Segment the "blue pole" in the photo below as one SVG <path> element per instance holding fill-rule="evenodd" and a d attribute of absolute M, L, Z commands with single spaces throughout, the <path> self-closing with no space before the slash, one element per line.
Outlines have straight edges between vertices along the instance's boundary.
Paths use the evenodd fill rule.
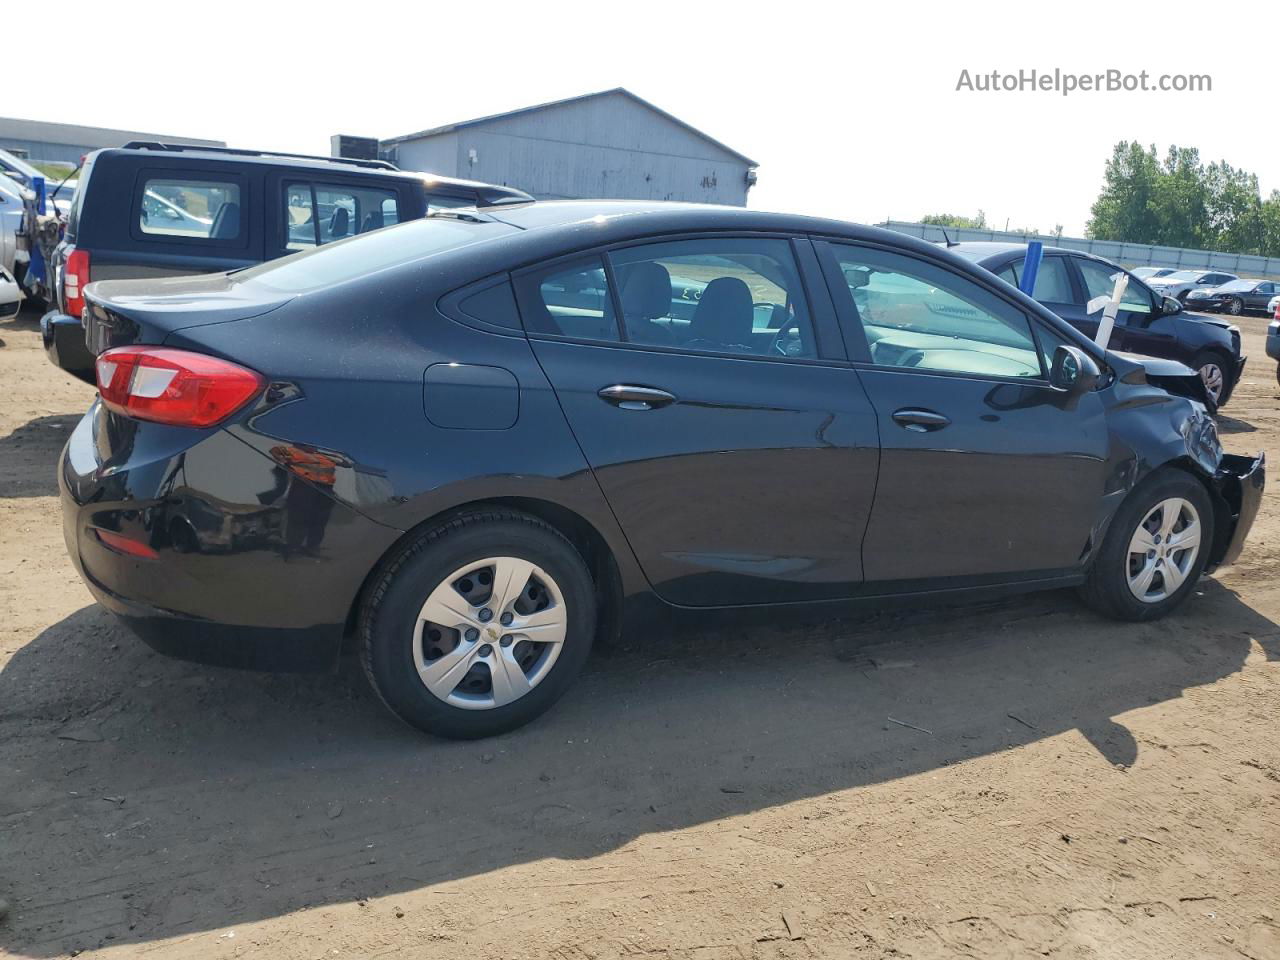
<path fill-rule="evenodd" d="M 1029 243 L 1020 281 L 1019 289 L 1029 296 L 1033 295 L 1039 267 L 1043 257 L 1043 244 L 1039 241 L 1031 241 Z"/>
<path fill-rule="evenodd" d="M 28 273 L 37 283 L 45 284 L 47 280 L 47 273 L 45 260 L 39 246 L 35 241 L 37 230 L 34 221 L 30 226 L 30 241 Z M 47 214 L 45 178 L 41 176 L 34 176 L 32 180 L 32 186 L 36 196 L 36 211 L 38 215 L 43 216 Z"/>

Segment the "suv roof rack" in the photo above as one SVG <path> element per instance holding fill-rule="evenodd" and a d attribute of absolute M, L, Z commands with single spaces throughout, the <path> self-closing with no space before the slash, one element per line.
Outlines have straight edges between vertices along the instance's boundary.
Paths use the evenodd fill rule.
<path fill-rule="evenodd" d="M 367 168 L 389 170 L 400 170 L 395 164 L 382 160 L 369 160 L 340 157 L 331 157 L 293 153 L 186 144 L 177 144 L 152 141 L 135 140 L 124 143 L 123 148 L 175 152 L 195 151 L 242 156 L 275 157 L 348 164 Z"/>

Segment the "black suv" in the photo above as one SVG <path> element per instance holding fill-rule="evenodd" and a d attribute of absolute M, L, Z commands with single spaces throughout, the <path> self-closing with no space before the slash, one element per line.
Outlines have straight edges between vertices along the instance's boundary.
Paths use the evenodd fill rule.
<path fill-rule="evenodd" d="M 1225 405 L 1242 374 L 1247 358 L 1242 354 L 1239 328 L 1218 319 L 1186 311 L 1178 300 L 1158 294 L 1130 272 L 1128 286 L 1118 312 L 1109 347 L 1114 350 L 1175 360 L 1199 372 L 1208 395 L 1218 406 Z M 1096 337 L 1101 311 L 1089 312 L 1088 303 L 1101 295 L 1111 296 L 1116 272 L 1128 272 L 1110 260 L 1074 250 L 1046 246 L 1035 284 L 1033 297 L 1090 338 Z M 993 242 L 951 243 L 950 250 L 988 270 L 1015 286 L 1019 285 L 1027 248 L 1025 244 Z"/>
<path fill-rule="evenodd" d="M 50 260 L 52 308 L 41 320 L 44 345 L 53 363 L 87 382 L 94 382 L 92 357 L 86 348 L 82 323 L 83 289 L 90 280 L 149 278 L 221 272 L 241 268 L 403 221 L 421 218 L 434 210 L 528 202 L 534 198 L 515 188 L 403 171 L 386 162 L 132 141 L 123 147 L 94 151 L 85 158 L 63 238 Z"/>

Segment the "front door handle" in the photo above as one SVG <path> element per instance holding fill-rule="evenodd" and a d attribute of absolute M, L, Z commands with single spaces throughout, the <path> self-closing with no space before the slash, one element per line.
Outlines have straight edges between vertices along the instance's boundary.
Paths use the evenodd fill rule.
<path fill-rule="evenodd" d="M 632 385 L 616 384 L 601 389 L 598 394 L 600 398 L 622 409 L 643 411 L 655 409 L 676 402 L 676 396 L 666 391 L 659 389 Z"/>
<path fill-rule="evenodd" d="M 945 416 L 930 410 L 914 408 L 902 408 L 892 414 L 894 421 L 908 430 L 921 433 L 938 430 L 948 426 L 951 421 Z"/>

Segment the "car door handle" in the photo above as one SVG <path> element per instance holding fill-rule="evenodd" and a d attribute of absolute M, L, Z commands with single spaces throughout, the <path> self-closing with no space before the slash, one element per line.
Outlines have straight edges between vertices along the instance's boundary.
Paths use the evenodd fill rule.
<path fill-rule="evenodd" d="M 664 390 L 634 385 L 616 384 L 601 389 L 598 393 L 601 399 L 622 409 L 643 411 L 655 409 L 672 403 L 677 400 L 676 396 Z"/>
<path fill-rule="evenodd" d="M 908 430 L 921 433 L 940 429 L 949 425 L 951 421 L 945 416 L 930 410 L 911 408 L 904 408 L 896 411 L 892 414 L 894 421 Z"/>

